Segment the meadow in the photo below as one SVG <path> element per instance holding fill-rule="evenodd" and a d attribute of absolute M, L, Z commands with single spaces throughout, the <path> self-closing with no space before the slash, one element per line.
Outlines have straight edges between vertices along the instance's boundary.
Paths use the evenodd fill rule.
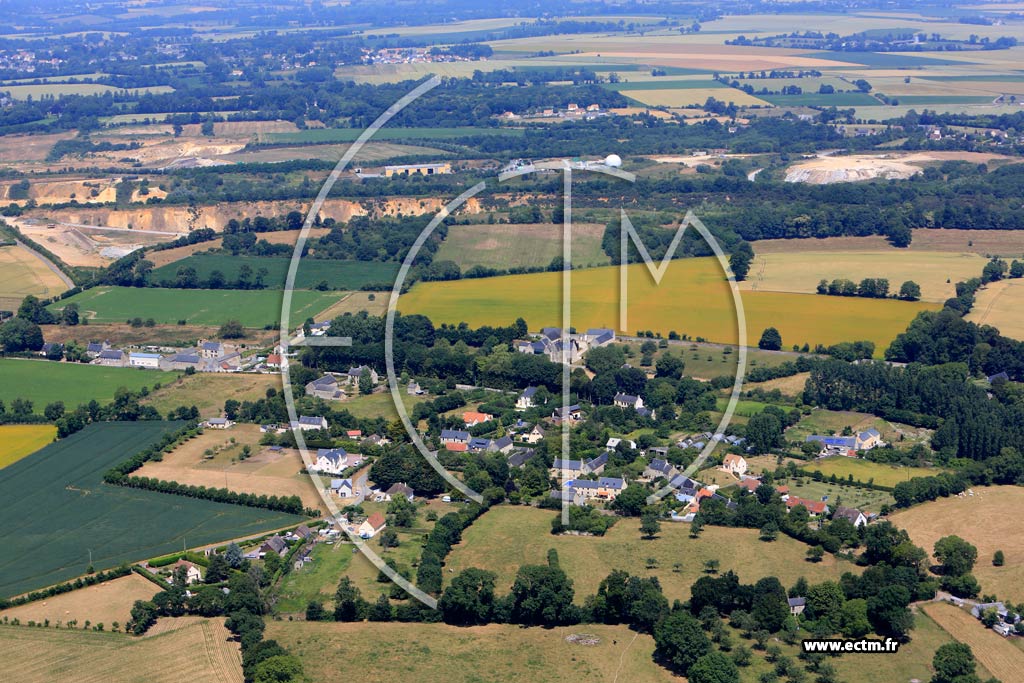
<path fill-rule="evenodd" d="M 543 223 L 539 224 L 504 224 L 454 225 L 448 228 L 447 235 L 434 260 L 451 260 L 458 264 L 463 271 L 478 265 L 490 268 L 505 269 L 524 267 L 547 267 L 553 259 L 562 255 L 562 224 Z M 573 264 L 580 267 L 608 264 L 609 259 L 602 249 L 604 226 L 594 223 L 573 223 L 572 230 Z"/>
<path fill-rule="evenodd" d="M 839 254 L 832 252 L 801 251 L 790 253 L 775 252 L 756 255 L 746 281 L 739 286 L 745 291 L 772 291 L 814 294 L 819 281 L 843 278 L 858 282 L 865 278 L 885 278 L 889 280 L 890 293 L 895 294 L 904 281 L 912 280 L 921 286 L 922 301 L 941 302 L 955 295 L 955 283 L 979 276 L 986 261 L 981 255 L 964 253 L 889 250 L 885 251 L 852 251 Z"/>
<path fill-rule="evenodd" d="M 56 435 L 56 428 L 51 425 L 1 425 L 0 430 L 0 469 L 9 466 L 43 447 L 52 441 Z"/>
<path fill-rule="evenodd" d="M 163 415 L 180 406 L 196 406 L 202 418 L 222 416 L 224 402 L 230 398 L 242 401 L 254 401 L 264 398 L 268 389 L 281 390 L 281 374 L 219 373 L 198 373 L 190 376 L 179 375 L 176 380 L 165 380 L 160 389 L 153 391 L 142 400 L 143 404 L 152 406 Z"/>
<path fill-rule="evenodd" d="M 664 522 L 660 533 L 655 540 L 641 539 L 638 519 L 622 518 L 603 537 L 571 536 L 551 536 L 551 522 L 558 512 L 527 507 L 499 506 L 488 511 L 463 533 L 462 541 L 450 554 L 445 566 L 457 573 L 471 566 L 492 570 L 498 575 L 496 587 L 499 594 L 507 593 L 518 569 L 522 564 L 543 564 L 549 547 L 558 550 L 560 563 L 574 583 L 576 601 L 581 603 L 613 569 L 621 569 L 640 576 L 657 575 L 668 601 L 688 599 L 690 586 L 702 573 L 705 560 L 720 560 L 720 572 L 735 571 L 743 582 L 751 583 L 763 576 L 777 576 L 786 587 L 803 575 L 811 582 L 837 579 L 845 571 L 859 572 L 856 566 L 827 555 L 821 563 L 813 564 L 804 561 L 806 546 L 783 535 L 771 543 L 759 542 L 757 530 L 707 526 L 698 539 L 689 538 L 689 524 Z M 453 574 L 447 570 L 444 577 L 449 581 Z"/>
<path fill-rule="evenodd" d="M 950 604 L 939 603 L 922 606 L 923 611 L 955 639 L 969 646 L 980 664 L 993 676 L 1002 681 L 1010 681 L 1019 680 L 1018 676 L 1024 667 L 1024 652 L 1009 639 L 1005 638 L 986 628 L 966 610 Z"/>
<path fill-rule="evenodd" d="M 750 95 L 743 91 L 727 87 L 714 87 L 710 82 L 701 87 L 695 87 L 664 89 L 653 89 L 649 88 L 621 90 L 621 94 L 643 104 L 653 106 L 682 107 L 705 104 L 708 98 L 712 97 L 720 101 L 734 103 L 738 106 L 767 106 L 769 102 L 759 97 Z"/>
<path fill-rule="evenodd" d="M 841 483 L 833 484 L 826 482 L 819 482 L 807 477 L 796 477 L 798 478 L 777 479 L 775 484 L 788 486 L 790 494 L 807 500 L 817 501 L 824 500 L 833 510 L 839 505 L 856 508 L 864 512 L 879 513 L 884 505 L 893 505 L 895 501 L 890 493 L 846 485 Z"/>
<path fill-rule="evenodd" d="M 71 302 L 78 304 L 80 310 L 91 322 L 106 323 L 121 322 L 137 317 L 144 319 L 152 318 L 159 324 L 174 324 L 181 320 L 200 325 L 219 325 L 229 320 L 238 320 L 246 327 L 261 327 L 278 324 L 280 317 L 283 293 L 279 290 L 184 290 L 101 286 L 92 288 L 49 306 L 51 311 L 58 311 Z M 291 325 L 298 325 L 331 305 L 339 295 L 334 292 L 295 290 L 292 296 Z"/>
<path fill-rule="evenodd" d="M 1004 335 L 1020 340 L 1024 338 L 1024 317 L 1021 312 L 1024 301 L 1024 280 L 1005 280 L 988 284 L 977 293 L 975 305 L 966 317 L 970 322 L 997 327 Z"/>
<path fill-rule="evenodd" d="M 906 251 L 945 252 L 960 254 L 998 255 L 1011 258 L 1015 255 L 1024 254 L 1024 231 L 997 230 L 930 229 L 926 228 L 912 230 L 913 239 Z M 828 258 L 836 258 L 833 252 L 853 253 L 868 252 L 874 253 L 899 251 L 882 236 L 844 237 L 758 240 L 755 244 L 756 255 L 801 252 L 830 252 Z"/>
<path fill-rule="evenodd" d="M 162 373 L 131 368 L 111 368 L 87 364 L 64 363 L 19 359 L 0 359 L 0 400 L 9 406 L 14 398 L 22 398 L 32 401 L 34 413 L 41 414 L 47 404 L 62 400 L 67 408 L 71 409 L 95 399 L 102 404 L 112 401 L 117 390 L 122 387 L 135 391 L 145 387 L 153 387 L 156 383 L 172 381 L 178 373 Z"/>
<path fill-rule="evenodd" d="M 742 293 L 748 334 L 747 345 L 756 345 L 762 330 L 772 325 L 780 331 L 785 349 L 794 344 L 832 344 L 843 341 L 868 340 L 875 342 L 878 356 L 921 310 L 935 310 L 935 304 L 758 291 Z M 722 343 L 737 343 L 736 317 L 729 289 L 716 260 L 709 258 L 672 260 L 660 285 L 655 285 L 643 264 L 629 265 L 629 331 L 652 330 L 667 336 L 671 330 Z M 531 329 L 560 324 L 561 272 L 553 272 L 456 281 L 418 283 L 398 301 L 403 313 L 423 313 L 436 322 L 502 325 L 523 316 Z M 571 324 L 578 328 L 619 326 L 619 268 L 607 267 L 573 271 Z M 864 319 L 873 321 L 869 327 L 863 324 Z"/>
<path fill-rule="evenodd" d="M 937 540 L 946 535 L 958 535 L 976 546 L 978 550 L 977 562 L 972 572 L 980 582 L 983 593 L 998 595 L 1003 600 L 1024 601 L 1024 537 L 1019 530 L 1019 516 L 1024 507 L 1024 488 L 1009 486 L 973 487 L 973 495 L 954 496 L 918 505 L 891 515 L 889 519 L 897 526 L 907 530 L 915 544 L 931 553 Z M 996 550 L 1004 550 L 1007 562 L 1001 567 L 994 567 L 991 561 Z"/>
<path fill-rule="evenodd" d="M 68 95 L 93 95 L 111 92 L 121 95 L 127 95 L 133 93 L 150 93 L 155 94 L 173 92 L 173 88 L 169 86 L 149 86 L 127 90 L 108 85 L 93 83 L 65 83 L 54 82 L 41 84 L 21 85 L 8 85 L 0 86 L 14 100 L 24 100 L 30 97 L 37 99 L 45 97 L 58 97 Z"/>
<path fill-rule="evenodd" d="M 5 676 L 20 683 L 46 683 L 64 678 L 73 670 L 75 680 L 81 683 L 107 683 L 111 681 L 145 681 L 149 683 L 177 683 L 184 680 L 242 683 L 240 648 L 220 620 L 184 618 L 162 620 L 154 630 L 164 627 L 168 630 L 141 638 L 118 633 L 48 628 L 42 629 L 19 626 L 0 626 L 0 648 L 5 654 Z M 164 625 L 165 621 L 182 623 Z"/>
<path fill-rule="evenodd" d="M 941 470 L 929 468 L 900 466 L 874 462 L 842 456 L 836 456 L 828 458 L 816 460 L 803 466 L 802 469 L 813 472 L 817 471 L 827 476 L 835 475 L 839 478 L 846 480 L 851 474 L 856 481 L 867 482 L 872 481 L 878 485 L 890 487 L 914 477 L 936 476 Z"/>
<path fill-rule="evenodd" d="M 294 288 L 300 290 L 316 288 L 319 283 L 326 282 L 332 290 L 357 290 L 368 284 L 393 284 L 400 264 L 390 263 L 325 259 L 302 258 L 297 269 Z M 225 254 L 197 254 L 153 270 L 152 277 L 154 282 L 174 282 L 179 268 L 194 268 L 200 281 L 208 280 L 212 271 L 220 271 L 228 283 L 235 282 L 243 265 L 249 266 L 253 275 L 263 268 L 268 271 L 263 281 L 269 289 L 284 289 L 291 258 L 236 256 Z"/>
<path fill-rule="evenodd" d="M 39 259 L 25 248 L 15 245 L 0 247 L 0 310 L 16 311 L 25 296 L 32 295 L 45 299 L 53 297 L 67 290 L 65 283 Z"/>
<path fill-rule="evenodd" d="M 268 621 L 266 638 L 276 640 L 303 660 L 306 674 L 313 683 L 327 683 L 338 679 L 339 660 L 346 669 L 359 671 L 360 680 L 366 683 L 393 683 L 398 671 L 412 679 L 425 682 L 474 683 L 486 680 L 513 683 L 559 683 L 568 680 L 608 683 L 626 679 L 640 683 L 668 683 L 679 679 L 653 661 L 654 640 L 648 635 L 634 633 L 625 626 L 594 624 L 546 629 L 494 624 L 486 626 L 458 627 L 440 624 L 281 622 Z M 566 639 L 573 634 L 588 634 L 600 639 L 596 645 L 580 645 Z"/>
<path fill-rule="evenodd" d="M 293 515 L 103 484 L 104 471 L 157 441 L 163 434 L 178 427 L 180 423 L 154 422 L 94 424 L 0 471 L 0 499 L 5 501 L 4 518 L 13 521 L 0 531 L 0 542 L 8 549 L 0 560 L 0 594 L 10 596 L 60 582 L 85 573 L 92 554 L 92 565 L 97 571 L 171 552 L 185 546 L 194 547 L 249 535 L 298 523 L 302 518 Z"/>

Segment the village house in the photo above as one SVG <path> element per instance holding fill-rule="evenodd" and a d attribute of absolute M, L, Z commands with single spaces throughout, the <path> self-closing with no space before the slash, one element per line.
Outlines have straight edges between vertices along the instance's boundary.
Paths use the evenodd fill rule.
<path fill-rule="evenodd" d="M 571 479 L 579 476 L 584 473 L 584 463 L 580 460 L 555 458 L 553 462 L 553 466 L 549 469 L 549 473 L 552 478 L 561 479 Z"/>
<path fill-rule="evenodd" d="M 450 450 L 452 445 L 468 445 L 469 441 L 471 437 L 469 432 L 464 430 L 456 430 L 446 429 L 441 431 L 440 438 L 441 444 Z"/>
<path fill-rule="evenodd" d="M 164 357 L 160 363 L 160 369 L 167 371 L 184 371 L 190 368 L 196 371 L 200 371 L 202 364 L 202 359 L 198 353 L 193 350 L 180 352 Z"/>
<path fill-rule="evenodd" d="M 283 557 L 288 552 L 288 545 L 284 539 L 278 535 L 274 535 L 262 543 L 258 551 L 258 557 L 263 558 L 269 553 L 275 553 Z"/>
<path fill-rule="evenodd" d="M 535 407 L 536 405 L 534 398 L 537 391 L 537 387 L 531 387 L 526 388 L 518 398 L 516 404 L 516 411 L 523 411 Z"/>
<path fill-rule="evenodd" d="M 570 406 L 556 408 L 552 413 L 551 417 L 555 424 L 560 424 L 564 421 L 577 422 L 582 419 L 582 411 L 578 403 Z"/>
<path fill-rule="evenodd" d="M 651 460 L 645 469 L 643 475 L 645 479 L 651 480 L 655 480 L 659 478 L 663 478 L 671 480 L 678 472 L 677 468 L 670 463 L 663 459 L 656 458 Z"/>
<path fill-rule="evenodd" d="M 821 456 L 838 455 L 847 455 L 856 456 L 856 451 L 869 450 L 878 446 L 885 445 L 878 430 L 872 428 L 850 436 L 813 435 L 806 437 L 806 442 L 818 442 L 822 445 Z"/>
<path fill-rule="evenodd" d="M 750 477 L 742 476 L 738 486 L 742 490 L 751 493 L 755 493 L 761 484 L 761 479 L 754 477 Z"/>
<path fill-rule="evenodd" d="M 413 502 L 415 498 L 414 490 L 405 483 L 395 483 L 385 491 L 383 501 L 388 502 L 401 496 L 406 498 L 409 502 Z"/>
<path fill-rule="evenodd" d="M 515 449 L 508 455 L 507 463 L 510 468 L 514 467 L 518 468 L 524 466 L 526 462 L 533 458 L 537 454 L 535 450 L 536 449 L 520 447 Z"/>
<path fill-rule="evenodd" d="M 636 442 L 632 440 L 624 440 L 618 437 L 610 437 L 607 441 L 605 445 L 606 450 L 617 450 L 620 444 L 626 443 L 630 450 L 636 450 Z"/>
<path fill-rule="evenodd" d="M 386 517 L 380 512 L 375 512 L 357 527 L 357 533 L 361 538 L 366 539 L 372 538 L 386 527 Z"/>
<path fill-rule="evenodd" d="M 150 353 L 133 352 L 129 354 L 129 359 L 128 363 L 129 367 L 148 369 L 159 369 L 162 358 L 159 354 Z"/>
<path fill-rule="evenodd" d="M 868 519 L 861 511 L 854 508 L 847 507 L 839 505 L 836 509 L 833 515 L 832 520 L 845 519 L 849 521 L 856 527 L 864 526 L 868 524 Z"/>
<path fill-rule="evenodd" d="M 591 328 L 586 331 L 583 337 L 588 346 L 592 348 L 604 346 L 615 341 L 616 337 L 614 330 L 606 328 Z"/>
<path fill-rule="evenodd" d="M 545 437 L 546 433 L 544 429 L 541 425 L 538 424 L 533 426 L 534 427 L 522 435 L 522 440 L 527 443 L 533 445 L 537 443 Z"/>
<path fill-rule="evenodd" d="M 811 517 L 816 517 L 828 514 L 830 510 L 827 504 L 823 501 L 816 501 L 802 498 L 795 496 L 789 496 L 786 500 L 787 511 L 792 511 L 793 508 L 801 505 L 806 508 Z"/>
<path fill-rule="evenodd" d="M 471 427 L 493 420 L 493 415 L 486 413 L 474 411 L 467 411 L 462 414 L 463 421 L 467 427 Z"/>
<path fill-rule="evenodd" d="M 425 393 L 419 384 L 415 381 L 411 380 L 407 386 L 407 395 L 421 395 Z"/>
<path fill-rule="evenodd" d="M 586 474 L 591 474 L 600 475 L 604 470 L 607 464 L 608 458 L 608 452 L 604 450 L 601 454 L 587 462 L 583 464 L 583 469 Z"/>
<path fill-rule="evenodd" d="M 326 374 L 320 378 L 310 382 L 305 385 L 305 395 L 326 400 L 335 400 L 344 398 L 345 394 L 340 390 L 338 381 L 336 377 L 330 374 Z"/>
<path fill-rule="evenodd" d="M 349 454 L 342 448 L 337 448 L 329 449 L 319 448 L 317 452 L 313 467 L 316 472 L 323 474 L 340 474 L 347 469 L 361 464 L 363 460 L 361 455 L 355 454 Z"/>
<path fill-rule="evenodd" d="M 617 393 L 613 399 L 613 404 L 617 407 L 638 410 L 644 408 L 644 403 L 642 397 L 621 393 Z"/>
<path fill-rule="evenodd" d="M 214 360 L 220 359 L 230 353 L 226 345 L 218 341 L 210 341 L 201 341 L 199 347 L 199 353 L 203 359 Z"/>
<path fill-rule="evenodd" d="M 86 354 L 89 358 L 94 359 L 102 352 L 111 348 L 109 342 L 105 341 L 103 342 L 89 342 L 86 348 Z"/>
<path fill-rule="evenodd" d="M 203 424 L 204 427 L 215 429 L 227 429 L 235 425 L 236 423 L 224 417 L 215 417 L 207 419 Z"/>
<path fill-rule="evenodd" d="M 180 559 L 170 567 L 171 572 L 171 576 L 167 579 L 169 583 L 173 583 L 173 578 L 179 568 L 185 569 L 185 584 L 190 585 L 202 582 L 202 570 L 195 564 L 184 559 Z"/>
<path fill-rule="evenodd" d="M 264 365 L 269 369 L 277 370 L 281 368 L 283 362 L 281 354 L 277 353 L 272 353 L 267 356 L 265 360 Z"/>
<path fill-rule="evenodd" d="M 331 321 L 315 322 L 309 326 L 310 332 L 309 331 L 310 336 L 319 337 L 325 336 L 331 326 Z"/>
<path fill-rule="evenodd" d="M 579 480 L 570 482 L 566 490 L 571 493 L 574 505 L 583 505 L 595 500 L 613 502 L 627 486 L 626 482 L 623 478 L 601 477 L 597 481 Z"/>
<path fill-rule="evenodd" d="M 346 381 L 349 386 L 358 387 L 360 380 L 364 373 L 368 373 L 372 385 L 376 386 L 379 380 L 379 376 L 377 372 L 368 366 L 351 367 L 346 374 Z"/>
<path fill-rule="evenodd" d="M 344 479 L 336 478 L 331 480 L 330 486 L 330 490 L 340 497 L 345 498 L 353 497 L 356 493 L 354 488 L 352 479 Z"/>
<path fill-rule="evenodd" d="M 806 599 L 803 597 L 793 597 L 787 599 L 790 615 L 797 616 L 804 612 L 806 605 Z"/>
<path fill-rule="evenodd" d="M 93 363 L 99 365 L 107 367 L 126 367 L 128 360 L 127 356 L 121 349 L 107 349 L 98 353 Z"/>
<path fill-rule="evenodd" d="M 720 469 L 736 476 L 741 477 L 746 474 L 748 467 L 746 460 L 740 455 L 730 453 L 725 455 L 722 465 Z"/>
<path fill-rule="evenodd" d="M 296 429 L 303 431 L 328 430 L 329 428 L 326 418 L 319 416 L 300 416 L 298 421 L 292 421 L 290 425 L 293 430 Z"/>

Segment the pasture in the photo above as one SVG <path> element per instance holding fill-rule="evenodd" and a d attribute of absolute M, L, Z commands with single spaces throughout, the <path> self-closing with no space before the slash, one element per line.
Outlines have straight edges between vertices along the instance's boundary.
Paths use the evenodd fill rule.
<path fill-rule="evenodd" d="M 973 571 L 981 585 L 983 593 L 997 594 L 1003 600 L 1024 601 L 1024 537 L 1019 530 L 1019 518 L 1024 506 L 1024 488 L 1012 486 L 973 487 L 973 495 L 954 496 L 918 505 L 891 515 L 890 520 L 896 525 L 907 530 L 915 544 L 931 553 L 937 540 L 947 535 L 957 535 L 978 547 L 978 559 Z M 995 550 L 1004 550 L 1007 563 L 1002 567 L 993 567 L 991 561 Z"/>
<path fill-rule="evenodd" d="M 0 650 L 4 651 L 6 677 L 20 683 L 44 683 L 65 678 L 73 670 L 75 680 L 81 683 L 108 683 L 112 681 L 145 681 L 149 683 L 177 683 L 181 681 L 215 681 L 226 683 L 242 683 L 240 645 L 232 640 L 221 620 L 185 618 L 162 620 L 153 630 L 161 629 L 165 621 L 183 623 L 166 625 L 170 630 L 140 638 L 118 633 L 47 628 L 39 629 L 0 625 Z"/>
<path fill-rule="evenodd" d="M 777 292 L 745 292 L 742 296 L 748 333 L 747 345 L 755 345 L 763 329 L 774 325 L 782 335 L 784 349 L 794 344 L 832 344 L 842 341 L 866 339 L 875 342 L 878 355 L 919 312 L 937 308 L 933 303 L 829 297 Z M 628 266 L 628 331 L 653 330 L 667 336 L 670 330 L 722 343 L 737 343 L 736 316 L 728 285 L 715 258 L 696 258 L 671 261 L 660 286 L 654 284 L 643 263 Z M 457 281 L 417 283 L 398 303 L 402 313 L 422 313 L 437 322 L 504 325 L 522 316 L 532 329 L 561 324 L 561 272 L 554 272 Z M 613 266 L 572 272 L 571 324 L 578 328 L 619 326 L 619 269 Z M 872 320 L 872 326 L 864 327 L 862 320 Z"/>
<path fill-rule="evenodd" d="M 712 97 L 722 102 L 733 103 L 739 106 L 771 106 L 766 100 L 756 96 L 750 95 L 743 91 L 727 87 L 714 87 L 710 81 L 703 87 L 696 87 L 661 89 L 648 88 L 621 90 L 621 94 L 643 104 L 651 106 L 684 107 L 705 104 L 708 98 Z"/>
<path fill-rule="evenodd" d="M 954 639 L 969 646 L 978 662 L 984 669 L 998 680 L 1007 681 L 1019 680 L 1018 676 L 1024 667 L 1024 652 L 1011 641 L 986 628 L 966 610 L 944 603 L 924 605 L 921 609 L 939 624 Z"/>
<path fill-rule="evenodd" d="M 95 399 L 102 404 L 113 400 L 116 390 L 123 387 L 136 391 L 144 387 L 152 387 L 155 383 L 172 381 L 178 373 L 164 373 L 128 368 L 111 368 L 86 364 L 62 363 L 21 359 L 0 359 L 0 400 L 9 406 L 14 398 L 22 398 L 32 401 L 35 414 L 41 414 L 48 403 L 63 401 L 66 407 L 71 409 Z"/>
<path fill-rule="evenodd" d="M 129 90 L 97 83 L 63 83 L 54 82 L 48 83 L 25 85 L 6 85 L 0 86 L 0 90 L 8 93 L 13 100 L 25 100 L 30 97 L 37 99 L 48 97 L 58 98 L 65 95 L 94 95 L 111 92 L 121 95 L 128 95 L 134 93 L 148 93 L 155 94 L 173 92 L 173 88 L 169 86 L 148 86 Z"/>
<path fill-rule="evenodd" d="M 912 230 L 913 240 L 907 251 L 966 253 L 1012 257 L 1024 254 L 1024 231 L 991 230 L 937 229 L 924 228 Z M 755 252 L 759 255 L 805 251 L 818 252 L 870 252 L 897 251 L 883 236 L 868 236 L 864 237 L 843 237 L 760 240 L 754 243 Z"/>
<path fill-rule="evenodd" d="M 685 375 L 703 379 L 711 379 L 718 376 L 735 376 L 738 362 L 737 347 L 728 345 L 692 342 L 670 342 L 668 349 L 657 351 L 652 358 L 652 366 L 665 354 L 679 355 L 685 363 Z M 756 348 L 747 348 L 747 369 L 758 367 L 775 367 L 785 362 L 795 361 L 800 355 L 789 351 L 772 352 L 760 350 Z M 626 344 L 628 362 L 643 369 L 647 369 L 642 363 L 642 356 L 639 351 L 640 342 Z"/>
<path fill-rule="evenodd" d="M 639 576 L 657 575 L 668 601 L 688 599 L 690 586 L 702 575 L 704 562 L 709 559 L 720 560 L 720 572 L 734 570 L 743 582 L 751 583 L 763 576 L 777 576 L 786 587 L 804 575 L 811 583 L 837 579 L 845 571 L 859 572 L 854 565 L 829 555 L 819 564 L 804 562 L 805 546 L 785 536 L 770 543 L 758 541 L 758 530 L 706 526 L 699 539 L 689 538 L 689 524 L 663 522 L 660 534 L 653 540 L 641 539 L 638 518 L 622 518 L 603 537 L 551 536 L 551 522 L 559 512 L 528 507 L 498 506 L 485 513 L 463 533 L 462 542 L 454 548 L 445 565 L 456 573 L 471 566 L 492 570 L 498 575 L 496 586 L 498 594 L 507 593 L 520 566 L 524 564 L 544 564 L 548 548 L 555 548 L 559 554 L 560 563 L 574 583 L 576 601 L 581 603 L 613 569 L 622 569 Z M 445 579 L 450 580 L 452 573 L 445 571 Z"/>
<path fill-rule="evenodd" d="M 998 328 L 1004 335 L 1020 340 L 1024 339 L 1024 315 L 1020 314 L 1024 306 L 1024 280 L 1005 280 L 988 284 L 977 293 L 975 305 L 966 317 L 969 321 Z"/>
<path fill-rule="evenodd" d="M 1 425 L 0 430 L 0 469 L 12 464 L 42 448 L 53 440 L 56 435 L 56 428 L 51 425 Z"/>
<path fill-rule="evenodd" d="M 338 679 L 339 660 L 324 653 L 342 653 L 344 668 L 359 671 L 360 679 L 366 683 L 392 683 L 398 671 L 413 679 L 426 682 L 473 683 L 484 680 L 514 683 L 557 683 L 568 680 L 609 683 L 626 679 L 639 683 L 668 683 L 679 679 L 653 661 L 654 642 L 650 635 L 632 633 L 627 627 L 592 624 L 546 629 L 494 624 L 486 626 L 458 627 L 440 624 L 286 622 L 268 621 L 265 638 L 276 640 L 303 660 L 306 674 L 313 683 L 329 683 Z M 581 645 L 567 639 L 576 633 L 596 636 L 599 641 L 596 645 Z"/>
<path fill-rule="evenodd" d="M 151 392 L 142 402 L 155 408 L 163 415 L 180 406 L 196 406 L 203 418 L 221 416 L 225 400 L 232 398 L 241 401 L 254 401 L 264 398 L 268 389 L 281 390 L 281 376 L 277 374 L 198 373 L 190 376 L 180 375 L 175 381 L 167 381 L 157 390 Z"/>
<path fill-rule="evenodd" d="M 756 255 L 747 278 L 740 286 L 742 290 L 788 292 L 814 294 L 819 281 L 843 278 L 858 282 L 865 278 L 885 278 L 889 280 L 890 293 L 895 295 L 904 281 L 912 280 L 920 285 L 922 301 L 941 302 L 955 295 L 955 283 L 978 276 L 987 261 L 981 255 L 965 253 L 890 250 L 881 252 L 863 251 L 837 253 L 806 251 L 791 253 L 772 253 Z"/>
<path fill-rule="evenodd" d="M 50 305 L 50 310 L 57 312 L 70 303 L 78 304 L 81 312 L 92 322 L 105 323 L 122 322 L 135 317 L 152 318 L 159 324 L 174 324 L 181 320 L 200 325 L 219 325 L 229 320 L 238 320 L 246 327 L 260 327 L 279 324 L 283 293 L 279 290 L 207 290 L 199 289 L 185 290 L 99 286 Z M 295 290 L 292 295 L 291 326 L 298 325 L 327 307 L 338 297 L 337 293 L 301 290 Z"/>
<path fill-rule="evenodd" d="M 819 482 L 807 477 L 776 479 L 776 484 L 788 486 L 791 495 L 814 501 L 825 500 L 833 510 L 839 505 L 857 508 L 865 512 L 879 513 L 883 505 L 892 505 L 895 501 L 889 492 L 877 491 L 846 485 L 841 483 L 833 484 L 826 482 Z"/>
<path fill-rule="evenodd" d="M 48 620 L 52 625 L 65 624 L 76 619 L 80 625 L 88 620 L 95 624 L 104 623 L 108 628 L 114 621 L 124 625 L 130 618 L 130 610 L 136 600 L 149 600 L 160 590 L 153 582 L 133 572 L 125 576 L 44 599 L 0 611 L 0 618 L 19 619 L 23 624 L 31 620 L 41 624 Z"/>
<path fill-rule="evenodd" d="M 880 486 L 893 487 L 899 483 L 914 477 L 925 477 L 938 475 L 942 470 L 928 468 L 900 466 L 841 456 L 835 456 L 827 458 L 816 460 L 803 466 L 802 469 L 821 472 L 825 476 L 835 475 L 845 481 L 851 474 L 856 481 L 867 482 L 872 481 Z"/>
<path fill-rule="evenodd" d="M 562 255 L 562 225 L 549 223 L 537 224 L 502 224 L 454 225 L 448 228 L 447 236 L 435 256 L 435 260 L 453 260 L 464 271 L 474 266 L 502 269 L 547 267 L 553 259 Z M 609 259 L 602 249 L 604 226 L 594 223 L 573 223 L 572 230 L 573 264 L 579 267 L 609 264 Z"/>
<path fill-rule="evenodd" d="M 83 575 L 91 560 L 96 571 L 178 550 L 250 535 L 298 523 L 303 518 L 282 513 L 109 485 L 101 481 L 105 470 L 145 448 L 181 423 L 156 422 L 96 423 L 0 471 L 0 497 L 5 501 L 4 518 L 18 521 L 0 530 L 0 541 L 8 550 L 0 560 L 0 595 L 15 595 Z"/>
<path fill-rule="evenodd" d="M 242 266 L 248 266 L 253 276 L 260 270 L 267 270 L 263 281 L 269 289 L 284 289 L 291 258 L 236 256 L 225 254 L 197 254 L 154 270 L 152 276 L 155 282 L 174 283 L 178 270 L 182 268 L 194 268 L 200 282 L 206 281 L 214 271 L 220 271 L 228 284 L 237 281 Z M 368 284 L 393 284 L 400 264 L 362 261 L 302 258 L 297 268 L 294 289 L 315 289 L 320 282 L 325 282 L 332 290 L 357 290 Z"/>
<path fill-rule="evenodd" d="M 16 311 L 25 296 L 34 295 L 42 299 L 50 298 L 60 294 L 68 289 L 61 278 L 47 267 L 45 263 L 26 248 L 18 245 L 0 247 L 0 310 Z"/>

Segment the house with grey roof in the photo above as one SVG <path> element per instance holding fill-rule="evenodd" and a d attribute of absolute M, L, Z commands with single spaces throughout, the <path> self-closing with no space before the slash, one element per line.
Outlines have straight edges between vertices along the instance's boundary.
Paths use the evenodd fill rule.
<path fill-rule="evenodd" d="M 524 411 L 537 405 L 534 399 L 538 388 L 531 386 L 526 388 L 518 398 L 516 404 L 516 411 Z"/>
<path fill-rule="evenodd" d="M 107 367 L 126 367 L 128 362 L 128 355 L 119 349 L 107 349 L 98 353 L 93 363 Z"/>
<path fill-rule="evenodd" d="M 291 428 L 303 431 L 324 430 L 330 429 L 325 417 L 319 416 L 300 416 L 299 420 L 290 422 Z"/>
<path fill-rule="evenodd" d="M 608 451 L 604 451 L 599 455 L 589 461 L 584 463 L 583 468 L 584 473 L 600 475 L 603 472 L 607 464 L 609 455 Z"/>
<path fill-rule="evenodd" d="M 645 469 L 643 475 L 646 478 L 652 480 L 662 478 L 671 480 L 678 472 L 677 468 L 673 465 L 665 460 L 660 458 L 653 458 Z"/>
<path fill-rule="evenodd" d="M 558 479 L 565 478 L 574 478 L 584 473 L 584 463 L 580 460 L 555 458 L 552 466 L 549 470 L 550 477 Z"/>
<path fill-rule="evenodd" d="M 359 382 L 364 373 L 368 374 L 372 384 L 375 385 L 379 382 L 379 375 L 373 368 L 363 365 L 364 366 L 352 367 L 346 372 L 345 379 L 347 384 L 354 387 L 358 387 Z"/>
<path fill-rule="evenodd" d="M 356 454 L 349 454 L 343 447 L 327 449 L 319 448 L 317 452 L 312 469 L 320 473 L 329 474 L 341 474 L 344 470 L 358 465 L 362 463 L 362 457 Z"/>
<path fill-rule="evenodd" d="M 520 467 L 524 466 L 526 462 L 533 458 L 537 454 L 535 449 L 522 447 L 518 447 L 511 451 L 508 457 L 507 462 L 509 467 Z"/>
<path fill-rule="evenodd" d="M 334 376 L 330 374 L 326 374 L 321 377 L 306 384 L 305 389 L 306 395 L 326 400 L 337 400 L 345 397 L 345 393 L 340 389 L 338 379 Z"/>
<path fill-rule="evenodd" d="M 189 368 L 198 371 L 202 364 L 202 360 L 199 354 L 194 351 L 183 351 L 164 357 L 160 363 L 160 369 L 167 371 L 183 371 Z"/>
<path fill-rule="evenodd" d="M 446 429 L 441 431 L 440 438 L 442 444 L 447 445 L 454 443 L 464 444 L 468 444 L 471 437 L 470 432 L 463 430 L 456 430 Z"/>

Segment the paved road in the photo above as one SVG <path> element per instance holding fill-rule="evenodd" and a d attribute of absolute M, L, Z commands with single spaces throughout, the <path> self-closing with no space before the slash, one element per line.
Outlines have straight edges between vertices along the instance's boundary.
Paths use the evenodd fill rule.
<path fill-rule="evenodd" d="M 33 249 L 28 245 L 19 240 L 15 240 L 17 245 L 25 249 L 46 265 L 50 270 L 60 278 L 68 289 L 75 287 L 75 283 L 48 258 L 43 254 Z"/>

